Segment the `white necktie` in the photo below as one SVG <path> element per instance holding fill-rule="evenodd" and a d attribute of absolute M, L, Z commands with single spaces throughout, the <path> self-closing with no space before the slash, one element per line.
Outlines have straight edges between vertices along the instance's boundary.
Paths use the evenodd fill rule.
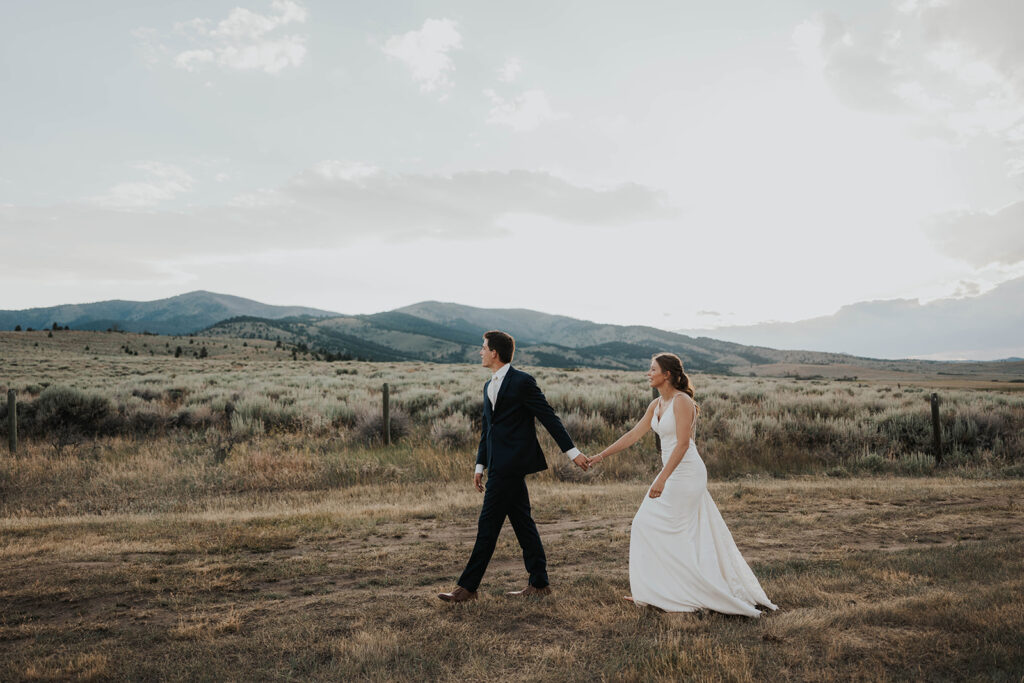
<path fill-rule="evenodd" d="M 488 388 L 488 396 L 490 400 L 492 405 L 492 409 L 495 407 L 499 385 L 500 379 L 497 374 L 493 374 L 491 382 Z"/>

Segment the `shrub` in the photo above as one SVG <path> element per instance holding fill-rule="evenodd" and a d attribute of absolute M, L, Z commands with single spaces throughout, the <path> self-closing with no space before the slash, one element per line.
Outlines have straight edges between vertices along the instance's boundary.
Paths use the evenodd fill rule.
<path fill-rule="evenodd" d="M 881 473 L 890 469 L 890 462 L 882 456 L 876 453 L 866 453 L 852 459 L 850 463 L 851 467 L 856 471 L 867 471 L 873 473 Z"/>
<path fill-rule="evenodd" d="M 1001 476 L 1008 478 L 1024 478 L 1024 463 L 1013 465 L 1002 468 L 1000 472 Z"/>
<path fill-rule="evenodd" d="M 163 394 L 161 391 L 148 388 L 137 388 L 132 390 L 131 395 L 147 402 L 160 398 Z"/>
<path fill-rule="evenodd" d="M 393 405 L 401 406 L 409 415 L 415 417 L 423 413 L 427 413 L 427 417 L 435 413 L 441 397 L 440 392 L 432 388 L 411 386 L 403 389 L 393 397 Z"/>
<path fill-rule="evenodd" d="M 52 386 L 45 389 L 24 413 L 26 431 L 47 438 L 59 454 L 65 446 L 77 443 L 84 437 L 121 432 L 122 426 L 109 400 L 102 396 L 87 393 L 70 387 Z"/>
<path fill-rule="evenodd" d="M 461 447 L 471 443 L 478 436 L 470 419 L 461 413 L 456 413 L 433 421 L 431 428 L 431 439 L 435 444 L 451 448 Z"/>
<path fill-rule="evenodd" d="M 166 426 L 168 421 L 162 413 L 156 412 L 146 409 L 137 409 L 133 406 L 122 408 L 121 418 L 124 425 L 124 429 L 136 435 L 150 434 L 162 432 Z"/>
<path fill-rule="evenodd" d="M 113 412 L 111 402 L 105 397 L 84 392 L 70 387 L 60 386 L 52 386 L 45 389 L 34 403 L 35 425 L 37 430 L 46 430 L 64 428 L 73 428 L 87 434 L 98 434 Z"/>
<path fill-rule="evenodd" d="M 440 410 L 441 415 L 461 414 L 475 421 L 479 422 L 482 418 L 482 401 L 481 397 L 474 394 L 458 394 L 447 398 L 441 403 Z"/>
<path fill-rule="evenodd" d="M 285 431 L 296 429 L 301 425 L 302 418 L 294 406 L 287 405 L 283 402 L 272 402 L 267 396 L 253 396 L 240 401 L 235 407 L 231 420 L 233 431 L 236 424 L 246 425 L 245 430 L 256 429 L 254 425 L 258 422 L 261 426 L 256 433 L 262 433 L 263 429 Z"/>
<path fill-rule="evenodd" d="M 876 429 L 883 444 L 893 444 L 898 445 L 900 451 L 907 452 L 925 450 L 931 442 L 932 432 L 931 417 L 923 411 L 910 413 L 893 412 L 884 416 L 878 423 Z"/>
<path fill-rule="evenodd" d="M 588 443 L 593 442 L 604 436 L 608 426 L 600 414 L 593 412 L 585 414 L 578 411 L 574 411 L 562 416 L 562 422 L 568 432 L 576 443 Z"/>
<path fill-rule="evenodd" d="M 929 474 L 933 472 L 935 468 L 935 461 L 934 456 L 919 452 L 901 455 L 896 461 L 896 467 L 898 472 L 908 475 L 918 475 Z"/>
<path fill-rule="evenodd" d="M 230 422 L 231 434 L 242 436 L 255 436 L 264 434 L 265 428 L 263 420 L 253 413 L 235 412 L 231 414 Z"/>
<path fill-rule="evenodd" d="M 365 444 L 380 444 L 383 439 L 383 417 L 380 411 L 365 411 L 358 412 L 353 430 L 356 437 Z M 392 407 L 390 411 L 391 430 L 392 442 L 404 437 L 409 434 L 410 421 L 407 415 L 399 409 Z"/>

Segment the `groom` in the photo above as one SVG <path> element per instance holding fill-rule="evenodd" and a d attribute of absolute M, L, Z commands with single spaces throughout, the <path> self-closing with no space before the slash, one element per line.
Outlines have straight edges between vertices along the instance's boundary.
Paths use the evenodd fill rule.
<path fill-rule="evenodd" d="M 474 484 L 478 491 L 485 492 L 474 548 L 465 569 L 452 592 L 437 595 L 442 601 L 463 602 L 477 599 L 477 590 L 494 550 L 504 519 L 508 517 L 521 547 L 529 581 L 525 589 L 506 594 L 510 596 L 546 595 L 551 592 L 546 571 L 546 558 L 536 526 L 531 516 L 525 476 L 548 468 L 536 435 L 534 417 L 541 422 L 567 456 L 585 471 L 589 460 L 578 450 L 531 375 L 512 368 L 510 364 L 516 344 L 509 334 L 495 330 L 484 333 L 480 354 L 482 365 L 492 370 L 493 376 L 484 386 L 482 434 L 477 454 Z M 486 467 L 488 474 L 486 489 L 483 483 L 483 471 Z"/>

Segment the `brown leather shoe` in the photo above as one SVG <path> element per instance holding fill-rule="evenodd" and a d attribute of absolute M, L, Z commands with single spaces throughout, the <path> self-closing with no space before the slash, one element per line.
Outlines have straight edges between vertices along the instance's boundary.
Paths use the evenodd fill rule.
<path fill-rule="evenodd" d="M 527 587 L 521 590 L 506 593 L 506 596 L 512 597 L 527 596 L 537 596 L 537 597 L 549 595 L 551 592 L 550 586 L 539 588 L 529 585 Z"/>
<path fill-rule="evenodd" d="M 438 594 L 438 598 L 446 602 L 451 602 L 455 603 L 471 601 L 477 599 L 478 595 L 476 591 L 470 591 L 458 585 L 451 593 L 442 593 Z"/>

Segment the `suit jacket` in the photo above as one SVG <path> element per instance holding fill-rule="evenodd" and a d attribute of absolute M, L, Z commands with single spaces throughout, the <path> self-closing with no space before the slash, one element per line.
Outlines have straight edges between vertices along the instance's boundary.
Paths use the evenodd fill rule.
<path fill-rule="evenodd" d="M 490 476 L 524 476 L 547 468 L 545 457 L 537 439 L 534 417 L 540 421 L 564 453 L 575 447 L 572 440 L 531 375 L 510 367 L 501 384 L 493 410 L 487 392 L 490 380 L 484 385 L 484 398 L 482 432 L 476 462 L 486 468 Z"/>

